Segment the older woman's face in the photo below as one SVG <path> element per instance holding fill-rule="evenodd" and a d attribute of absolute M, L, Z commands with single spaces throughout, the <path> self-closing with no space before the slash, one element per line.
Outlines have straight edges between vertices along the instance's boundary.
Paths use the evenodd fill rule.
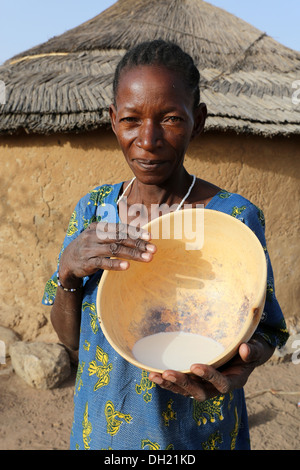
<path fill-rule="evenodd" d="M 206 109 L 204 105 L 194 110 L 192 93 L 188 90 L 180 74 L 158 66 L 139 66 L 122 72 L 117 92 L 116 107 L 112 105 L 110 111 L 112 126 L 128 164 L 139 180 L 146 184 L 158 184 L 163 182 L 173 175 L 182 167 L 185 153 L 192 138 L 202 131 L 206 115 Z"/>

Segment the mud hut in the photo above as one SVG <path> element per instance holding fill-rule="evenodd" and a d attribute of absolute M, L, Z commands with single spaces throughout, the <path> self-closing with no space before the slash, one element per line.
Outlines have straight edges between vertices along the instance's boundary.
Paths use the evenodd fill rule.
<path fill-rule="evenodd" d="M 115 66 L 126 50 L 140 41 L 159 37 L 176 42 L 194 57 L 201 74 L 202 101 L 206 102 L 209 114 L 205 133 L 190 146 L 186 162 L 188 170 L 230 191 L 239 192 L 263 209 L 267 221 L 266 234 L 275 274 L 277 295 L 287 318 L 297 314 L 299 298 L 299 187 L 300 101 L 294 98 L 300 71 L 300 54 L 280 44 L 266 34 L 231 14 L 202 0 L 119 0 L 110 8 L 85 23 L 16 56 L 0 67 L 0 78 L 5 84 L 5 102 L 0 107 L 1 210 L 1 291 L 0 324 L 12 327 L 26 339 L 50 337 L 49 310 L 40 303 L 45 283 L 52 272 L 71 212 L 79 198 L 95 186 L 105 182 L 116 182 L 130 177 L 109 124 L 108 108 L 112 97 L 112 80 Z"/>

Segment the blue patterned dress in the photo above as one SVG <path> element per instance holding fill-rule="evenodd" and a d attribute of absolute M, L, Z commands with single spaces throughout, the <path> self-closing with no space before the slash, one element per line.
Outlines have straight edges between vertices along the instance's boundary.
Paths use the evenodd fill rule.
<path fill-rule="evenodd" d="M 221 395 L 201 403 L 163 389 L 148 380 L 148 373 L 137 368 L 126 361 L 110 346 L 103 334 L 97 318 L 96 305 L 97 288 L 102 272 L 102 271 L 84 279 L 84 293 L 83 297 L 78 369 L 76 379 L 74 395 L 74 416 L 70 444 L 70 449 L 113 450 L 155 450 L 250 449 L 250 444 L 247 414 L 243 389 L 239 389 L 229 394 Z M 256 234 L 265 250 L 268 264 L 268 274 L 267 297 L 263 317 L 257 330 L 268 342 L 275 346 L 283 346 L 288 336 L 283 316 L 275 295 L 272 269 L 266 247 L 264 231 L 264 217 L 262 211 L 240 195 L 222 190 L 205 207 L 232 215 L 248 225 Z M 95 188 L 78 202 L 72 215 L 61 251 L 92 222 L 99 220 L 118 222 L 109 211 L 104 210 L 106 205 L 114 205 L 117 209 L 116 202 L 123 183 L 113 185 L 105 185 Z M 54 302 L 57 285 L 57 270 L 46 284 L 43 303 L 51 306 Z"/>

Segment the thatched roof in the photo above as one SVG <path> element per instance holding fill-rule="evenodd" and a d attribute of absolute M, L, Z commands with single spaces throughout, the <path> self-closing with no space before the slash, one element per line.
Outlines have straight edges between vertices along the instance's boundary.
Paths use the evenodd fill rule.
<path fill-rule="evenodd" d="M 115 66 L 126 50 L 140 41 L 157 38 L 175 41 L 194 57 L 201 74 L 202 100 L 207 103 L 209 114 L 206 129 L 259 134 L 267 136 L 297 134 L 300 130 L 300 106 L 292 103 L 293 82 L 300 78 L 300 53 L 285 47 L 267 35 L 235 16 L 202 0 L 120 0 L 111 7 L 87 22 L 16 56 L 0 67 L 0 79 L 6 84 L 6 103 L 0 107 L 0 133 L 15 133 L 22 128 L 29 133 L 78 132 L 95 129 L 109 123 L 108 108 L 112 98 L 112 82 Z"/>

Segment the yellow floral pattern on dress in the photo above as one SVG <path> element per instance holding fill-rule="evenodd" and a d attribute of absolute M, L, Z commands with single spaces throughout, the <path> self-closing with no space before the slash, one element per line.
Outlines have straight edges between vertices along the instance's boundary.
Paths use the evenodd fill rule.
<path fill-rule="evenodd" d="M 167 410 L 162 412 L 164 423 L 165 426 L 169 426 L 170 419 L 171 420 L 175 420 L 177 419 L 177 415 L 175 411 L 172 408 L 173 401 L 174 400 L 170 399 L 167 404 Z"/>
<path fill-rule="evenodd" d="M 94 391 L 96 391 L 100 388 L 109 384 L 110 380 L 110 376 L 109 374 L 113 367 L 111 363 L 108 362 L 109 360 L 108 354 L 103 351 L 103 349 L 98 346 L 96 348 L 95 360 L 91 361 L 89 364 L 88 372 L 89 370 L 89 376 L 96 375 L 98 380 L 94 386 Z M 98 364 L 100 361 L 101 365 Z"/>
<path fill-rule="evenodd" d="M 58 285 L 57 282 L 57 278 L 56 275 L 54 279 L 49 279 L 46 284 L 45 289 L 45 293 L 47 293 L 47 297 L 44 293 L 44 295 L 43 299 L 46 304 L 53 304 L 55 298 Z M 48 296 L 48 300 L 47 298 Z"/>
<path fill-rule="evenodd" d="M 103 205 L 104 201 L 105 198 L 112 192 L 113 188 L 111 185 L 104 185 L 99 189 L 93 190 L 89 193 L 90 195 L 90 199 L 88 203 L 89 204 L 91 204 L 92 201 L 95 206 Z"/>
<path fill-rule="evenodd" d="M 89 450 L 90 448 L 90 446 L 89 445 L 91 440 L 90 435 L 92 431 L 92 427 L 91 423 L 88 419 L 88 403 L 86 403 L 85 408 L 84 415 L 82 423 L 83 432 L 82 430 L 83 440 L 85 450 Z"/>
<path fill-rule="evenodd" d="M 265 217 L 263 212 L 259 207 L 255 206 L 257 210 L 257 213 L 258 219 L 260 222 L 263 228 L 265 228 Z"/>
<path fill-rule="evenodd" d="M 149 439 L 143 439 L 141 442 L 141 448 L 144 449 L 147 447 L 147 450 L 160 450 L 161 447 L 160 446 L 158 443 L 150 441 Z M 170 450 L 174 449 L 174 448 L 173 444 L 169 444 L 166 448 L 165 450 Z"/>
<path fill-rule="evenodd" d="M 223 441 L 221 433 L 218 430 L 210 435 L 207 441 L 202 443 L 202 446 L 203 450 L 218 450 L 220 443 L 221 445 Z"/>
<path fill-rule="evenodd" d="M 231 195 L 231 193 L 225 190 L 221 190 L 218 194 L 218 197 L 222 199 L 226 199 L 230 197 Z"/>
<path fill-rule="evenodd" d="M 160 449 L 160 445 L 158 443 L 152 442 L 148 439 L 145 439 L 141 441 L 141 448 L 144 449 L 147 447 L 148 447 L 148 450 L 158 450 Z"/>
<path fill-rule="evenodd" d="M 262 337 L 268 342 L 271 344 L 274 344 L 274 338 L 276 338 L 277 345 L 278 344 L 285 344 L 286 340 L 289 336 L 289 333 L 284 319 L 282 319 L 276 326 L 276 328 L 264 324 L 264 329 L 262 333 L 258 330 L 257 330 Z M 265 317 L 267 316 L 264 311 Z"/>
<path fill-rule="evenodd" d="M 136 384 L 135 389 L 136 393 L 140 395 L 141 394 L 143 393 L 143 400 L 147 403 L 149 403 L 152 399 L 152 394 L 148 391 L 157 385 L 155 383 L 150 381 L 148 377 L 148 372 L 143 370 L 142 372 L 142 376 L 140 384 Z"/>
<path fill-rule="evenodd" d="M 80 364 L 80 361 L 78 364 L 76 376 L 75 385 L 75 394 L 80 390 L 83 384 L 82 378 L 82 374 L 84 369 L 85 363 L 83 360 Z"/>
<path fill-rule="evenodd" d="M 239 420 L 237 408 L 236 406 L 234 410 L 235 420 L 235 424 L 234 428 L 230 434 L 231 440 L 231 450 L 234 450 L 235 448 L 237 438 L 239 427 Z"/>
<path fill-rule="evenodd" d="M 82 306 L 82 310 L 83 312 L 87 309 L 89 310 L 90 322 L 91 327 L 94 334 L 96 334 L 97 333 L 99 329 L 99 325 L 97 315 L 96 308 L 95 304 L 87 302 L 84 302 Z"/>
<path fill-rule="evenodd" d="M 229 400 L 228 405 L 228 409 L 232 408 L 231 407 L 231 402 L 232 402 L 234 398 L 234 394 L 232 390 L 231 392 L 228 393 Z"/>
<path fill-rule="evenodd" d="M 83 226 L 84 230 L 87 229 L 88 226 L 94 222 L 98 222 L 99 220 L 97 216 L 94 216 L 89 219 L 85 219 L 83 215 L 82 219 L 83 221 Z"/>
<path fill-rule="evenodd" d="M 118 433 L 119 430 L 121 425 L 124 421 L 122 421 L 123 419 L 127 423 L 128 423 L 132 420 L 132 416 L 128 414 L 124 414 L 120 412 L 115 410 L 113 403 L 111 401 L 107 401 L 104 412 L 105 414 L 107 425 L 107 433 L 113 436 Z"/>
<path fill-rule="evenodd" d="M 77 215 L 76 211 L 74 211 L 71 216 L 68 227 L 67 232 L 67 236 L 69 237 L 75 234 L 78 230 L 78 224 Z"/>
<path fill-rule="evenodd" d="M 225 397 L 225 395 L 221 395 L 205 401 L 203 402 L 199 402 L 193 399 L 193 417 L 199 427 L 201 424 L 205 424 L 209 421 L 213 424 L 216 420 L 216 416 L 220 420 L 224 419 L 221 408 Z"/>
<path fill-rule="evenodd" d="M 274 280 L 271 278 L 269 278 L 267 282 L 266 300 L 271 301 L 274 294 Z"/>
<path fill-rule="evenodd" d="M 234 206 L 231 213 L 231 216 L 236 217 L 242 213 L 246 208 L 246 206 L 242 206 L 240 207 Z"/>

